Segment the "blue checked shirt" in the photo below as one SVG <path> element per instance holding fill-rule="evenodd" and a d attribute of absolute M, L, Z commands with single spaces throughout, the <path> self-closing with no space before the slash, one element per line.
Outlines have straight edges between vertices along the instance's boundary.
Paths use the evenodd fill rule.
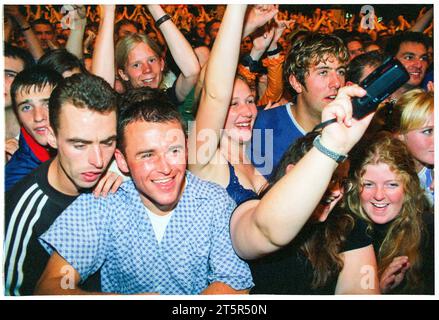
<path fill-rule="evenodd" d="M 229 229 L 229 219 L 236 205 L 224 189 L 215 184 L 204 181 L 187 172 L 185 190 L 168 224 L 160 245 L 157 241 L 147 213 L 133 182 L 127 180 L 116 193 L 105 198 L 96 199 L 90 194 L 83 194 L 66 209 L 46 233 L 40 237 L 40 242 L 50 254 L 55 250 L 78 271 L 83 281 L 101 268 L 102 291 L 129 294 L 148 292 L 157 292 L 161 294 L 199 294 L 213 282 L 217 281 L 227 284 L 237 290 L 251 288 L 253 284 L 250 270 L 247 264 L 236 255 L 232 247 Z"/>

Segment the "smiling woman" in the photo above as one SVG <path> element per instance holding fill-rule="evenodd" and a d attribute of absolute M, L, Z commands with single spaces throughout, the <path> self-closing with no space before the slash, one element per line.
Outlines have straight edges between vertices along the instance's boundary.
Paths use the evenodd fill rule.
<path fill-rule="evenodd" d="M 413 160 L 403 142 L 391 137 L 388 133 L 375 136 L 372 143 L 363 148 L 358 148 L 359 152 L 352 162 L 351 171 L 353 179 L 353 187 L 352 192 L 348 193 L 347 202 L 350 210 L 356 215 L 368 223 L 377 257 L 380 286 L 383 293 L 416 294 L 434 294 L 434 264 L 433 256 L 434 250 L 433 217 L 432 213 L 424 212 L 427 208 L 425 199 L 419 183 Z"/>
<path fill-rule="evenodd" d="M 236 74 L 241 40 L 275 16 L 278 7 L 272 5 L 251 7 L 248 16 L 253 18 L 259 16 L 261 21 L 252 21 L 250 17 L 244 22 L 246 6 L 227 6 L 221 26 L 215 40 L 207 65 L 204 84 L 201 95 L 199 107 L 196 118 L 196 125 L 190 133 L 191 153 L 191 158 L 195 160 L 190 162 L 189 169 L 196 175 L 202 178 L 216 183 L 224 187 L 237 204 L 243 203 L 247 200 L 257 198 L 257 193 L 266 182 L 250 162 L 245 153 L 245 147 L 251 140 L 253 126 L 257 112 L 254 94 L 247 82 L 244 78 Z M 211 132 L 213 138 L 206 141 L 199 138 L 206 132 Z M 201 151 L 209 149 L 208 154 L 203 156 Z"/>
<path fill-rule="evenodd" d="M 93 59 L 93 69 L 94 73 L 105 78 L 112 86 L 115 82 L 115 70 L 124 82 L 125 89 L 144 87 L 159 88 L 165 89 L 172 102 L 177 105 L 183 102 L 196 84 L 200 70 L 200 66 L 194 51 L 188 42 L 160 5 L 148 5 L 149 12 L 155 21 L 155 27 L 161 31 L 166 42 L 167 48 L 181 72 L 171 88 L 166 88 L 163 81 L 165 74 L 165 51 L 153 40 L 143 33 L 133 33 L 118 39 L 115 50 L 114 51 L 113 32 L 115 17 L 115 6 L 102 5 L 102 18 Z M 116 67 L 114 66 L 112 57 L 108 56 L 109 52 L 115 54 Z"/>
<path fill-rule="evenodd" d="M 433 181 L 434 161 L 434 97 L 433 92 L 426 92 L 421 89 L 415 89 L 407 92 L 399 98 L 397 103 L 394 107 L 392 129 L 399 139 L 403 141 L 406 145 L 415 162 L 415 167 L 423 189 L 431 206 L 434 206 L 434 185 Z"/>

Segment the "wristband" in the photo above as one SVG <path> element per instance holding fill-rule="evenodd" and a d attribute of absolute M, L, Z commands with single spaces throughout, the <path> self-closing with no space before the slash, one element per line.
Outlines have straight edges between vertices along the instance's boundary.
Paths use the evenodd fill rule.
<path fill-rule="evenodd" d="M 29 27 L 19 28 L 19 30 L 17 31 L 23 32 L 28 30 L 31 29 L 31 26 L 27 26 Z"/>
<path fill-rule="evenodd" d="M 324 154 L 338 163 L 341 163 L 346 160 L 348 156 L 346 155 L 340 154 L 333 151 L 329 149 L 322 145 L 320 140 L 321 136 L 319 135 L 314 139 L 313 144 L 313 146 L 318 150 Z"/>
<path fill-rule="evenodd" d="M 166 21 L 172 18 L 170 16 L 169 14 L 165 14 L 156 21 L 155 22 L 156 27 L 159 28 L 161 24 L 162 24 Z"/>
<path fill-rule="evenodd" d="M 242 65 L 249 68 L 249 70 L 253 73 L 259 73 L 261 70 L 261 66 L 259 62 L 260 61 L 257 61 L 253 60 L 249 53 L 248 54 L 243 57 L 242 57 L 241 61 Z"/>
<path fill-rule="evenodd" d="M 277 48 L 273 50 L 269 51 L 266 52 L 267 56 L 273 56 L 281 52 L 282 52 L 282 48 L 278 45 L 277 44 Z"/>

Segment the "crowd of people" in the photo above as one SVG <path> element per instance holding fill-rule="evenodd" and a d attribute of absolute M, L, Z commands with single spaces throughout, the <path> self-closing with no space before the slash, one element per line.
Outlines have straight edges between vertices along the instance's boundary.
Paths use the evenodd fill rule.
<path fill-rule="evenodd" d="M 434 141 L 433 8 L 422 8 L 415 20 L 382 21 L 375 15 L 341 15 L 339 10 L 317 8 L 310 17 L 296 11 L 280 10 L 278 5 L 147 5 L 129 6 L 107 5 L 94 6 L 4 5 L 5 174 L 4 295 L 143 294 L 285 294 L 289 295 L 378 294 L 434 294 Z M 361 118 L 353 118 L 352 101 L 367 95 L 362 82 L 388 59 L 398 60 L 406 70 L 410 79 L 387 97 L 374 111 Z"/>

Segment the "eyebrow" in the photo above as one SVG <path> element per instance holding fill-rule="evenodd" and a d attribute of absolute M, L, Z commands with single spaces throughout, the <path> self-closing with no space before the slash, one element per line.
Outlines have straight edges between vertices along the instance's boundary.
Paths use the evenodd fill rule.
<path fill-rule="evenodd" d="M 159 58 L 159 56 L 155 54 L 153 55 L 147 56 L 146 59 L 157 58 Z M 133 62 L 132 63 L 132 64 L 137 63 L 138 63 L 142 62 L 143 58 L 142 59 L 138 59 Z"/>
<path fill-rule="evenodd" d="M 143 150 L 136 152 L 135 157 L 136 157 L 142 154 L 147 153 L 154 153 L 155 151 L 155 149 L 145 149 L 147 150 Z"/>
<path fill-rule="evenodd" d="M 153 148 L 149 148 L 151 149 L 147 149 L 136 152 L 135 156 L 137 156 L 146 153 L 153 153 L 157 150 Z M 180 144 L 176 144 L 168 147 L 167 151 L 168 151 L 172 149 L 184 149 L 185 147 L 184 145 Z"/>
<path fill-rule="evenodd" d="M 46 99 L 40 99 L 36 100 L 30 99 L 26 99 L 23 101 L 17 104 L 17 106 L 22 106 L 20 105 L 25 104 L 34 103 L 35 101 L 48 102 L 49 100 L 49 98 L 44 98 Z"/>
<path fill-rule="evenodd" d="M 397 179 L 389 179 L 391 180 L 387 180 L 383 181 L 384 183 L 393 182 L 399 182 L 397 183 L 401 182 Z M 363 179 L 363 182 L 369 182 L 376 183 L 375 180 Z"/>
<path fill-rule="evenodd" d="M 94 142 L 90 140 L 80 139 L 82 138 L 74 138 L 76 137 L 68 139 L 67 138 L 67 142 L 72 143 L 76 143 L 91 144 Z M 101 144 L 104 144 L 110 142 L 114 140 L 116 140 L 117 136 L 115 135 L 114 135 L 98 142 Z"/>
<path fill-rule="evenodd" d="M 413 52 L 409 51 L 405 51 L 407 52 L 403 52 L 402 55 L 408 55 L 417 56 L 417 54 Z M 424 56 L 428 56 L 428 52 L 424 53 L 423 53 L 418 56 L 422 56 L 420 57 Z"/>
<path fill-rule="evenodd" d="M 4 72 L 13 73 L 16 75 L 18 74 L 18 72 L 14 70 L 8 69 L 4 69 Z"/>
<path fill-rule="evenodd" d="M 322 66 L 317 66 L 316 69 L 319 70 L 333 70 L 346 69 L 346 66 L 342 65 L 344 66 L 340 66 L 336 68 L 332 68 L 327 65 L 320 65 Z"/>

